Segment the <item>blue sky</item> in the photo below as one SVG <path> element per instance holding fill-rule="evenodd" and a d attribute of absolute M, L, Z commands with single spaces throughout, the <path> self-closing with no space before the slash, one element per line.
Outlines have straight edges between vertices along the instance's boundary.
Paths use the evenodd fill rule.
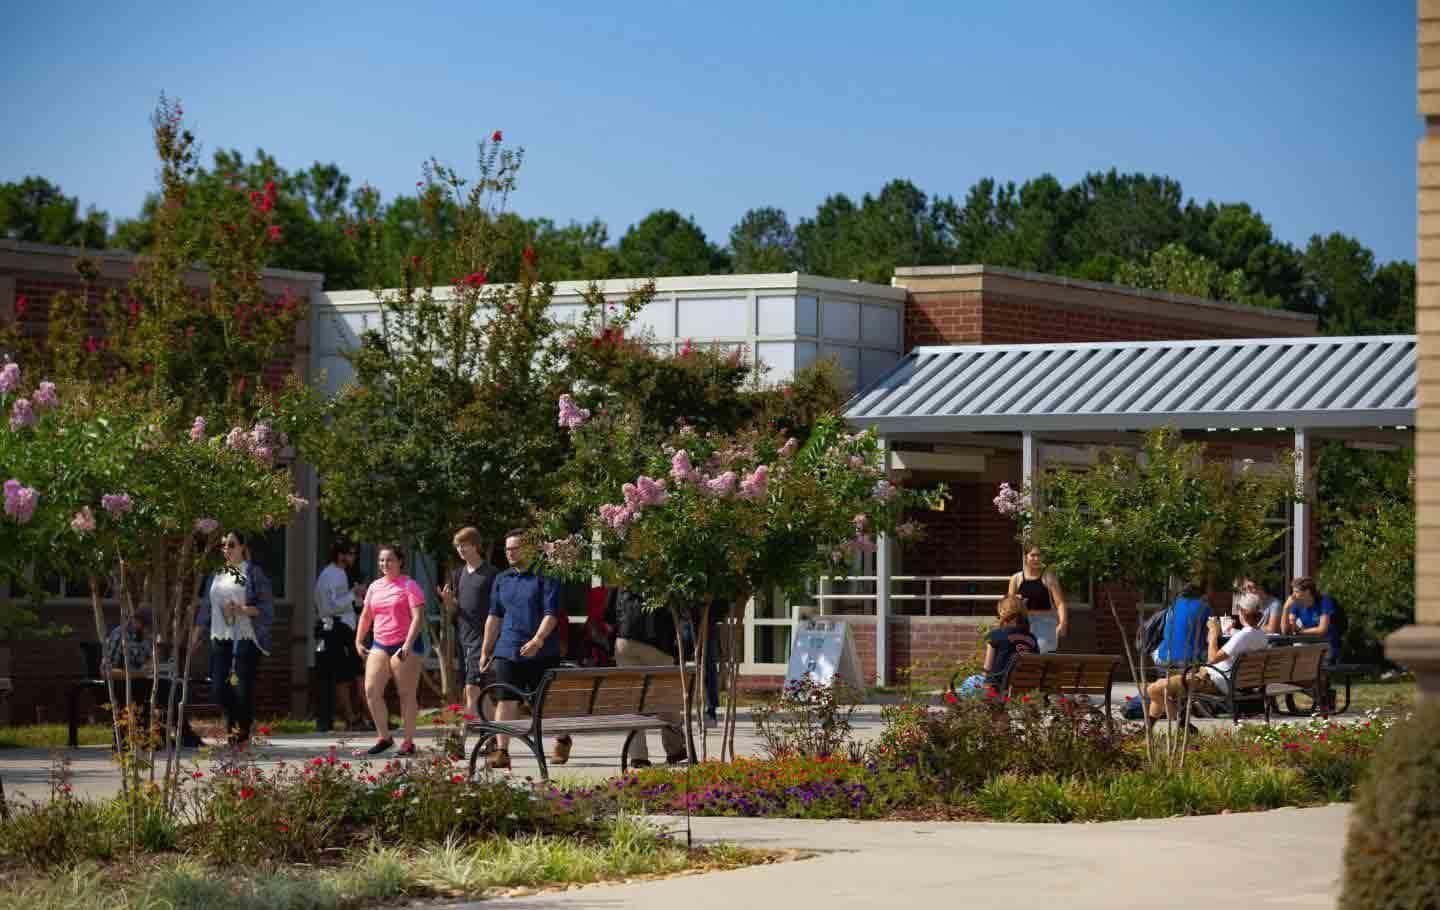
<path fill-rule="evenodd" d="M 467 166 L 476 140 L 497 128 L 528 152 L 515 207 L 528 216 L 607 221 L 613 238 L 657 206 L 692 215 L 717 243 L 748 208 L 776 204 L 797 221 L 833 192 L 861 196 L 900 176 L 932 194 L 961 196 L 978 177 L 1021 180 L 1049 171 L 1067 184 L 1087 171 L 1113 167 L 1177 177 L 1190 197 L 1249 202 L 1291 243 L 1334 229 L 1355 235 L 1383 260 L 1415 257 L 1415 9 L 1413 0 L 1148 3 L 1021 2 L 761 3 L 415 3 L 410 10 L 376 2 L 136 3 L 19 3 L 6 12 L 6 59 L 0 75 L 0 181 L 37 173 L 116 216 L 134 215 L 155 177 L 146 117 L 159 91 L 178 96 L 206 148 L 266 149 L 290 169 L 328 160 L 389 194 L 412 191 L 424 158 Z"/>

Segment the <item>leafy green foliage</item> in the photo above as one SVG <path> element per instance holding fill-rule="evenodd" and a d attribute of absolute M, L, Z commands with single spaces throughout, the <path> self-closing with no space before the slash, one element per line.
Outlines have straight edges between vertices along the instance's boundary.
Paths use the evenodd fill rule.
<path fill-rule="evenodd" d="M 1339 905 L 1346 910 L 1382 910 L 1428 906 L 1440 892 L 1440 867 L 1432 860 L 1440 846 L 1440 704 L 1422 699 L 1411 717 L 1395 729 L 1375 759 L 1357 795 L 1345 851 L 1344 883 Z"/>
<path fill-rule="evenodd" d="M 0 183 L 0 236 L 31 243 L 99 248 L 105 246 L 108 216 L 91 206 L 81 215 L 77 198 L 65 196 L 61 188 L 40 177 L 27 177 L 19 181 Z"/>

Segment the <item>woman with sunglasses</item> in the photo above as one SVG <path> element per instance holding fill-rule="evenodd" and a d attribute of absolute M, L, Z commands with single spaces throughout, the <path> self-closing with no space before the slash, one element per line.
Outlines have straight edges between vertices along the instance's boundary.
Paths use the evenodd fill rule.
<path fill-rule="evenodd" d="M 400 546 L 391 544 L 380 549 L 378 561 L 381 577 L 371 584 L 366 592 L 355 640 L 356 650 L 365 662 L 365 694 L 377 734 L 377 742 L 362 754 L 379 755 L 394 746 L 388 726 L 389 717 L 384 694 L 392 676 L 399 696 L 405 738 L 398 755 L 414 755 L 418 707 L 417 692 L 424 649 L 420 636 L 425 607 L 425 596 L 419 585 L 403 573 L 405 554 Z M 373 625 L 373 645 L 367 648 L 364 642 Z"/>
<path fill-rule="evenodd" d="M 253 563 L 243 534 L 232 530 L 221 538 L 221 547 L 226 563 L 225 567 L 207 578 L 203 587 L 190 644 L 192 649 L 197 648 L 204 632 L 210 643 L 210 674 L 212 690 L 217 694 L 224 713 L 228 743 L 241 748 L 248 743 L 254 718 L 255 680 L 260 656 L 270 654 L 274 609 L 271 583 L 259 566 Z"/>

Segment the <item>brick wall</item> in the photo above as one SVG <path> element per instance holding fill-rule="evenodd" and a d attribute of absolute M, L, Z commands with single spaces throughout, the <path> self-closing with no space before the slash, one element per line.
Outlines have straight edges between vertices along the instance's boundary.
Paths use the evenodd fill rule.
<path fill-rule="evenodd" d="M 923 537 L 902 545 L 901 564 L 905 575 L 1007 575 L 1019 569 L 1020 559 L 1014 523 L 994 510 L 993 499 L 998 490 L 998 483 L 951 481 L 946 483 L 951 495 L 943 511 L 923 511 L 909 517 L 923 527 Z"/>
<path fill-rule="evenodd" d="M 1249 332 L 1223 321 L 1205 322 L 1170 319 L 1157 315 L 1151 318 L 1049 303 L 1037 299 L 986 291 L 980 307 L 980 339 L 984 344 L 1004 344 L 1052 342 L 1127 341 L 1172 340 L 1247 337 Z"/>
<path fill-rule="evenodd" d="M 905 309 L 905 347 L 907 351 L 919 345 L 934 345 L 980 343 L 982 339 L 982 300 L 979 292 L 959 292 L 951 294 L 912 294 L 907 301 Z"/>

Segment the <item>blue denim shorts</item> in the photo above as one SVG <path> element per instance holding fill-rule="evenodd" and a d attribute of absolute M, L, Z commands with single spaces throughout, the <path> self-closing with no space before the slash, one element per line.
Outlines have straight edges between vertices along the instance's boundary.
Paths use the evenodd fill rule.
<path fill-rule="evenodd" d="M 403 640 L 392 644 L 386 644 L 374 642 L 372 646 L 388 655 L 393 656 L 403 647 Z M 412 651 L 418 655 L 422 655 L 426 652 L 423 640 L 417 639 L 412 646 Z"/>

